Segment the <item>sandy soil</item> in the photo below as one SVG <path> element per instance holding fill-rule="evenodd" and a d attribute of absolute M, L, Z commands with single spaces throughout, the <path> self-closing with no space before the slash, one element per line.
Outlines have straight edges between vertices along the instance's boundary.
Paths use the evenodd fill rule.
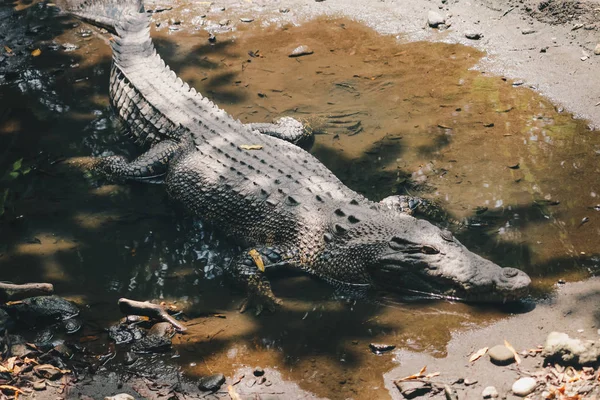
<path fill-rule="evenodd" d="M 597 73 L 600 57 L 594 56 L 593 51 L 600 40 L 598 33 L 597 18 L 600 13 L 600 4 L 589 1 L 553 1 L 552 6 L 538 10 L 539 2 L 534 0 L 448 1 L 388 0 L 373 2 L 359 2 L 347 0 L 330 0 L 319 2 L 308 0 L 274 1 L 270 0 L 259 0 L 240 2 L 232 0 L 223 0 L 208 6 L 204 2 L 197 6 L 183 6 L 189 10 L 204 6 L 208 11 L 206 28 L 219 31 L 217 22 L 230 17 L 232 22 L 227 28 L 234 29 L 241 23 L 239 17 L 255 18 L 254 23 L 266 24 L 291 22 L 297 24 L 308 19 L 323 15 L 344 16 L 357 20 L 384 34 L 396 35 L 409 41 L 419 40 L 440 41 L 469 44 L 488 53 L 488 57 L 477 67 L 482 70 L 521 80 L 550 98 L 558 105 L 590 121 L 593 126 L 599 126 L 600 78 Z M 435 11 L 446 17 L 451 29 L 440 32 L 427 26 L 428 11 Z M 482 34 L 483 38 L 479 40 L 465 39 L 464 32 L 472 29 Z M 193 13 L 182 14 L 183 25 L 191 23 Z M 529 30 L 535 31 L 524 35 Z"/>

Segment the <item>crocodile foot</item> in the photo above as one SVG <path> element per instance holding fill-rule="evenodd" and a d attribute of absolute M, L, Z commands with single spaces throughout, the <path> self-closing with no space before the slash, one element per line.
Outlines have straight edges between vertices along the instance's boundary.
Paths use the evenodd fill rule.
<path fill-rule="evenodd" d="M 251 293 L 247 297 L 242 303 L 239 308 L 240 313 L 244 313 L 248 310 L 254 308 L 256 316 L 260 315 L 264 310 L 271 312 L 275 312 L 276 310 L 283 302 L 272 294 L 266 294 Z"/>

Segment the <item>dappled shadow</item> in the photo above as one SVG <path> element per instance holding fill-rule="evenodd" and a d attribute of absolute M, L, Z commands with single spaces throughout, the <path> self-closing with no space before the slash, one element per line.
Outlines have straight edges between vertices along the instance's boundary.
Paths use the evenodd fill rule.
<path fill-rule="evenodd" d="M 406 150 L 403 145 L 401 140 L 390 140 L 386 137 L 371 144 L 367 150 L 358 158 L 346 156 L 343 152 L 338 150 L 333 146 L 317 146 L 311 152 L 322 162 L 341 180 L 352 189 L 364 195 L 372 200 L 378 201 L 392 193 L 404 194 L 408 188 L 413 188 L 415 185 L 410 178 L 410 174 L 399 170 L 392 170 L 385 168 Z"/>

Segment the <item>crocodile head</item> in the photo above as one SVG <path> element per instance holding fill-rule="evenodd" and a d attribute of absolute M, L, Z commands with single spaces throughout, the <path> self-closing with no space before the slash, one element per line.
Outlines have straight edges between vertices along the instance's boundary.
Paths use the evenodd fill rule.
<path fill-rule="evenodd" d="M 344 229 L 340 229 L 340 222 L 333 221 L 333 230 L 338 232 L 334 245 L 339 248 L 331 254 L 351 254 L 352 261 L 346 263 L 346 272 L 350 278 L 346 282 L 369 282 L 374 286 L 401 290 L 406 289 L 468 302 L 501 302 L 518 300 L 526 296 L 531 280 L 527 274 L 515 268 L 503 268 L 470 251 L 463 245 L 448 231 L 442 230 L 426 221 L 392 211 L 379 210 L 376 214 L 354 224 L 345 222 Z M 337 281 L 344 281 L 343 277 L 338 275 Z M 353 221 L 360 220 L 354 216 Z"/>

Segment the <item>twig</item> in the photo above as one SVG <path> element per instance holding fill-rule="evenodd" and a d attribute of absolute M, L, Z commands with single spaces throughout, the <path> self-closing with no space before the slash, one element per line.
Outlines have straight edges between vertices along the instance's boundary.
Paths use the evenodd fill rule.
<path fill-rule="evenodd" d="M 49 295 L 53 293 L 53 285 L 48 283 L 36 283 L 20 284 L 0 283 L 0 301 L 13 301 L 36 296 L 45 295 Z"/>
<path fill-rule="evenodd" d="M 132 314 L 135 315 L 148 316 L 146 317 L 157 319 L 171 323 L 177 331 L 183 332 L 188 329 L 167 313 L 161 306 L 146 302 L 136 301 L 124 298 L 120 298 L 118 302 L 119 307 L 121 312 L 128 315 Z"/>

